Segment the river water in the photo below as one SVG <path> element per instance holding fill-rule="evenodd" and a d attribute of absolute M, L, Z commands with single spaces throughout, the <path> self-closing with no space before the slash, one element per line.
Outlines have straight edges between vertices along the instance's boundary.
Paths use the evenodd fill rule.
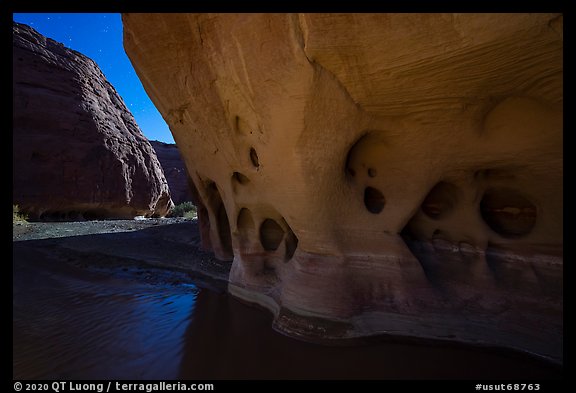
<path fill-rule="evenodd" d="M 271 317 L 267 312 L 241 303 L 224 292 L 199 288 L 182 273 L 133 268 L 87 269 L 64 263 L 55 263 L 36 249 L 14 248 L 13 294 L 13 379 L 175 379 L 403 379 L 506 378 L 527 380 L 561 377 L 561 368 L 524 355 L 503 351 L 489 351 L 465 346 L 407 342 L 390 339 L 372 340 L 367 344 L 329 346 L 302 342 L 279 334 L 271 329 Z"/>

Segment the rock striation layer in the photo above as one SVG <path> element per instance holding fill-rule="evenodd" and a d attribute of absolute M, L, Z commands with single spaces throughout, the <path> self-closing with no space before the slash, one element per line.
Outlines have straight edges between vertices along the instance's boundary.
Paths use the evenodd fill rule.
<path fill-rule="evenodd" d="M 102 218 L 131 218 L 138 215 L 151 216 L 164 216 L 173 205 L 166 180 L 153 148 L 144 136 L 122 100 L 94 62 L 85 56 L 41 35 L 29 26 L 13 23 L 13 202 L 33 218 L 51 219 Z"/>
<path fill-rule="evenodd" d="M 192 195 L 190 190 L 189 179 L 186 168 L 176 145 L 157 141 L 150 141 L 151 144 L 155 151 L 163 170 L 170 189 L 171 200 L 176 204 L 178 204 L 192 200 Z"/>
<path fill-rule="evenodd" d="M 562 93 L 563 16 L 551 14 L 123 14 L 125 48 L 145 88 L 169 124 L 196 190 L 205 247 L 211 247 L 218 258 L 233 261 L 228 285 L 230 293 L 273 310 L 276 329 L 305 338 L 339 338 L 385 333 L 515 348 L 561 362 L 563 300 Z"/>

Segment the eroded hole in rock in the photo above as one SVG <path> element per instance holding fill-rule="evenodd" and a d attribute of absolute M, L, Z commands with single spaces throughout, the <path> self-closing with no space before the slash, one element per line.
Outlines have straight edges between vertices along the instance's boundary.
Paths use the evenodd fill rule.
<path fill-rule="evenodd" d="M 197 207 L 197 215 L 199 228 L 200 230 L 201 242 L 203 250 L 212 250 L 212 245 L 210 237 L 210 226 L 211 226 L 209 214 L 205 204 L 192 178 L 186 170 L 187 183 L 190 193 L 192 197 L 193 204 Z"/>
<path fill-rule="evenodd" d="M 238 215 L 237 222 L 237 229 L 240 231 L 245 231 L 254 229 L 255 225 L 250 210 L 246 208 L 242 208 L 239 213 Z"/>
<path fill-rule="evenodd" d="M 286 240 L 286 251 L 285 260 L 286 262 L 292 259 L 297 248 L 298 244 L 298 238 L 294 235 L 295 234 L 291 232 L 287 235 Z"/>
<path fill-rule="evenodd" d="M 252 214 L 250 210 L 246 208 L 242 208 L 238 214 L 236 225 L 238 235 L 238 239 L 241 252 L 246 252 L 250 249 L 250 245 L 255 237 L 255 223 L 253 219 Z"/>
<path fill-rule="evenodd" d="M 267 251 L 273 251 L 277 250 L 284 236 L 284 231 L 280 225 L 276 221 L 272 219 L 267 219 L 262 222 L 260 229 L 260 241 L 263 247 Z"/>
<path fill-rule="evenodd" d="M 218 209 L 217 215 L 218 233 L 221 243 L 223 250 L 227 253 L 232 253 L 231 231 L 228 218 L 224 204 L 221 202 Z"/>
<path fill-rule="evenodd" d="M 252 147 L 250 150 L 250 159 L 253 165 L 258 168 L 260 166 L 259 161 L 259 159 L 256 150 Z"/>
<path fill-rule="evenodd" d="M 377 189 L 369 186 L 365 188 L 364 193 L 364 202 L 366 207 L 368 211 L 374 214 L 378 214 L 383 210 L 385 203 L 385 199 L 383 194 Z"/>
<path fill-rule="evenodd" d="M 249 183 L 250 181 L 248 177 L 239 172 L 234 172 L 232 178 L 237 182 L 240 184 L 245 185 Z"/>
<path fill-rule="evenodd" d="M 219 248 L 220 250 L 218 258 L 222 260 L 229 260 L 233 258 L 233 251 L 231 239 L 231 230 L 226 209 L 219 191 L 218 187 L 214 181 L 208 179 L 204 181 L 206 189 L 206 199 L 207 203 L 206 208 L 212 213 L 215 218 L 215 230 L 217 237 L 216 241 L 219 243 Z M 213 248 L 218 245 L 212 244 Z"/>
<path fill-rule="evenodd" d="M 507 188 L 491 188 L 486 191 L 480 203 L 480 209 L 482 217 L 487 224 L 493 231 L 506 238 L 512 238 L 524 236 L 531 232 L 535 225 L 537 216 L 536 206 L 520 193 L 515 190 Z"/>
<path fill-rule="evenodd" d="M 217 192 L 218 194 L 218 198 L 220 198 L 221 199 L 219 195 L 217 186 L 215 182 L 210 180 L 207 183 L 207 189 L 211 192 Z"/>
<path fill-rule="evenodd" d="M 444 217 L 452 211 L 457 202 L 458 196 L 458 190 L 453 184 L 441 181 L 429 192 L 422 204 L 421 209 L 426 215 L 433 219 L 439 219 Z"/>
<path fill-rule="evenodd" d="M 349 181 L 358 174 L 361 175 L 365 173 L 371 178 L 377 177 L 378 173 L 379 158 L 384 155 L 389 146 L 389 143 L 385 132 L 377 130 L 365 130 L 360 138 L 353 143 L 348 151 L 344 165 L 344 170 Z"/>
<path fill-rule="evenodd" d="M 285 262 L 287 262 L 292 259 L 293 256 L 297 248 L 298 244 L 298 239 L 291 229 L 289 225 L 287 224 L 285 220 L 283 220 L 283 222 L 286 226 L 287 230 L 285 237 L 286 252 L 285 257 Z"/>
<path fill-rule="evenodd" d="M 211 224 L 210 221 L 210 217 L 207 209 L 204 204 L 197 204 L 197 214 L 202 246 L 204 250 L 212 250 L 212 245 L 210 237 L 210 228 Z"/>

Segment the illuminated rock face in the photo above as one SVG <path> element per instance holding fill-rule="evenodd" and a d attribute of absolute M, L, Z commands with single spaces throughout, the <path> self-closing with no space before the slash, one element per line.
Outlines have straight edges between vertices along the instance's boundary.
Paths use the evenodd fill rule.
<path fill-rule="evenodd" d="M 29 26 L 13 23 L 13 201 L 32 218 L 54 219 L 129 218 L 140 215 L 149 216 L 164 216 L 173 205 L 165 177 L 154 150 L 139 128 L 125 104 L 94 62 L 85 56 L 41 35 Z"/>
<path fill-rule="evenodd" d="M 218 258 L 232 260 L 229 289 L 232 294 L 267 307 L 275 313 L 275 327 L 294 335 L 310 337 L 348 337 L 385 333 L 499 345 L 530 351 L 560 362 L 562 342 L 562 16 L 545 14 L 434 14 L 258 15 L 124 14 L 124 46 L 152 100 L 168 122 L 196 189 L 205 247 L 211 247 Z"/>

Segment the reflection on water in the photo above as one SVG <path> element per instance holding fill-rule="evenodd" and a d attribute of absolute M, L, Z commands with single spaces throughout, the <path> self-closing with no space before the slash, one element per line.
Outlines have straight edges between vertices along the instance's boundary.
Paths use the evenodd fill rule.
<path fill-rule="evenodd" d="M 181 366 L 180 377 L 190 379 L 200 378 L 219 379 L 446 379 L 517 379 L 560 378 L 561 368 L 519 354 L 501 351 L 490 351 L 459 345 L 447 345 L 400 342 L 389 337 L 368 340 L 365 344 L 330 346 L 302 342 L 279 334 L 271 329 L 271 316 L 259 310 L 241 303 L 227 295 L 201 291 L 197 296 L 194 314 L 186 333 L 185 347 Z"/>
<path fill-rule="evenodd" d="M 128 285 L 122 280 L 104 276 L 88 277 L 74 277 L 64 272 L 51 272 L 46 269 L 29 268 L 16 270 L 14 277 L 13 312 L 13 378 L 57 378 L 61 379 L 122 378 L 177 378 L 182 356 L 183 337 L 191 315 L 194 311 L 194 303 L 198 291 L 195 287 L 146 285 L 132 283 Z"/>
<path fill-rule="evenodd" d="M 523 356 L 479 350 L 467 347 L 415 344 L 387 341 L 361 346 L 326 346 L 301 342 L 276 333 L 271 328 L 271 317 L 266 313 L 243 304 L 225 294 L 199 289 L 173 274 L 175 279 L 151 284 L 135 279 L 121 269 L 114 271 L 90 271 L 39 260 L 41 254 L 19 255 L 13 278 L 13 378 L 18 379 L 44 378 L 75 379 L 107 378 L 112 379 L 166 379 L 173 378 L 202 379 L 373 378 L 379 379 L 442 378 L 553 378 L 561 376 L 561 368 Z"/>

